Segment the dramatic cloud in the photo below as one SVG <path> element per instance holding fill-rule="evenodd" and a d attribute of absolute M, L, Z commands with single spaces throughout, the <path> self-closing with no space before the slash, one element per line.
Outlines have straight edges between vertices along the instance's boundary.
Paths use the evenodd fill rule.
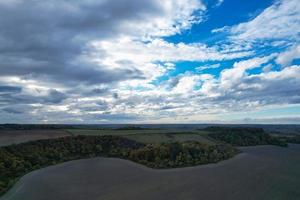
<path fill-rule="evenodd" d="M 222 9 L 223 0 L 215 0 L 208 7 L 202 0 L 73 0 L 51 0 L 47 1 L 25 0 L 0 0 L 0 122 L 39 123 L 97 123 L 150 122 L 222 122 L 224 117 L 241 112 L 258 111 L 276 106 L 300 105 L 300 67 L 298 62 L 300 57 L 299 43 L 300 33 L 300 5 L 297 0 L 286 0 L 276 1 L 251 19 L 223 27 L 209 26 L 210 9 Z M 206 29 L 201 27 L 202 23 L 209 27 L 207 31 L 215 42 L 206 44 L 207 38 L 200 38 Z M 287 119 L 280 116 L 275 119 Z M 273 118 L 261 118 L 267 121 Z M 296 121 L 298 116 L 291 116 Z"/>
<path fill-rule="evenodd" d="M 1 54 L 0 59 L 1 64 L 0 73 L 3 76 L 11 76 L 15 75 L 30 79 L 35 79 L 59 82 L 71 82 L 72 84 L 85 83 L 91 84 L 111 82 L 131 78 L 137 78 L 141 76 L 137 69 L 121 69 L 118 71 L 111 71 L 106 67 L 90 61 L 90 51 L 89 42 L 96 39 L 115 37 L 128 31 L 132 31 L 132 29 L 125 28 L 129 22 L 138 24 L 147 19 L 153 16 L 165 14 L 158 4 L 153 1 L 128 1 L 124 2 L 98 1 L 73 1 L 72 3 L 68 1 L 55 1 L 39 2 L 30 0 L 28 1 L 11 1 L 4 4 L 0 4 L 0 50 Z"/>

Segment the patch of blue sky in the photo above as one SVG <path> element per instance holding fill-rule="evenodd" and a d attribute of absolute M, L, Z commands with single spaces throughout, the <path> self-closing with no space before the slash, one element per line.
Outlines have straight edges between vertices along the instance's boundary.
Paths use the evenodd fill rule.
<path fill-rule="evenodd" d="M 263 66 L 255 68 L 248 70 L 247 69 L 247 74 L 252 75 L 259 74 L 263 72 L 264 72 L 264 67 L 268 66 L 267 65 L 263 65 Z"/>
<path fill-rule="evenodd" d="M 217 28 L 221 28 L 225 26 L 232 26 L 244 22 L 249 21 L 274 2 L 274 0 L 226 0 L 219 6 L 215 6 L 218 1 L 216 0 L 205 0 L 208 9 L 208 11 L 205 15 L 204 21 L 198 24 L 194 24 L 191 29 L 175 35 L 164 38 L 167 42 L 178 43 L 182 42 L 185 43 L 193 43 L 198 42 L 208 44 L 206 45 L 211 46 L 220 41 L 224 40 L 226 37 L 226 33 L 211 33 L 211 31 Z"/>
<path fill-rule="evenodd" d="M 300 65 L 300 58 L 298 59 L 293 60 L 291 64 L 294 65 Z"/>
<path fill-rule="evenodd" d="M 176 77 L 182 75 L 186 73 L 197 74 L 210 74 L 217 78 L 219 77 L 221 71 L 225 69 L 226 68 L 231 68 L 235 60 L 230 60 L 228 61 L 208 61 L 204 62 L 192 61 L 183 61 L 174 63 L 175 65 L 175 69 L 169 71 L 165 74 L 152 81 L 151 84 L 155 85 L 159 85 L 173 77 Z M 216 65 L 220 65 L 218 67 L 214 66 Z M 201 69 L 201 67 L 203 67 L 206 69 Z"/>
<path fill-rule="evenodd" d="M 182 75 L 186 73 L 197 74 L 210 74 L 214 76 L 215 78 L 219 78 L 221 73 L 224 69 L 228 69 L 232 68 L 235 62 L 237 62 L 245 60 L 245 58 L 239 58 L 235 59 L 222 61 L 207 61 L 203 62 L 193 61 L 184 61 L 173 63 L 175 64 L 175 68 L 169 71 L 165 74 L 152 81 L 151 84 L 158 85 L 168 80 L 173 77 L 176 77 Z M 274 59 L 273 59 L 268 62 L 249 70 L 247 70 L 247 73 L 252 75 L 255 74 L 259 74 L 266 71 L 279 71 L 282 69 L 280 65 L 274 61 L 276 60 Z M 296 60 L 294 60 L 292 64 L 296 64 L 294 65 L 300 64 L 300 59 Z M 270 68 L 268 70 L 268 67 L 272 67 Z"/>
<path fill-rule="evenodd" d="M 204 21 L 198 24 L 194 24 L 190 29 L 182 33 L 163 38 L 167 41 L 173 43 L 194 43 L 199 42 L 211 46 L 220 43 L 224 44 L 230 42 L 227 37 L 227 33 L 225 32 L 212 33 L 212 30 L 226 26 L 232 26 L 244 22 L 246 22 L 254 18 L 266 8 L 273 4 L 275 0 L 253 0 L 249 1 L 233 0 L 224 0 L 220 6 L 216 6 L 218 1 L 219 0 L 206 0 L 207 10 Z M 266 42 L 253 44 L 253 48 L 254 54 L 249 56 L 230 60 L 218 61 L 207 61 L 203 62 L 195 61 L 182 61 L 174 63 L 175 65 L 175 69 L 169 71 L 162 76 L 152 81 L 152 84 L 158 85 L 172 78 L 186 73 L 197 74 L 210 74 L 217 78 L 219 78 L 221 71 L 225 69 L 232 68 L 234 63 L 237 62 L 256 57 L 261 57 L 270 55 L 273 53 L 280 53 L 287 49 L 286 45 L 273 46 L 274 39 Z M 268 70 L 267 68 L 271 63 L 273 67 L 269 70 L 278 71 L 282 68 L 273 59 L 271 61 L 259 67 L 246 71 L 250 74 L 258 74 Z M 300 60 L 297 60 L 292 62 L 297 64 L 299 64 Z M 221 65 L 218 67 L 209 67 L 217 64 Z"/>
<path fill-rule="evenodd" d="M 260 74 L 261 73 L 271 71 L 279 71 L 282 69 L 281 65 L 277 64 L 279 63 L 276 63 L 274 59 L 272 60 L 268 61 L 270 62 L 265 63 L 260 66 L 258 66 L 252 69 L 247 70 L 247 73 L 250 75 Z"/>
<path fill-rule="evenodd" d="M 253 48 L 255 52 L 255 56 L 257 57 L 261 57 L 270 55 L 274 53 L 279 53 L 287 50 L 291 45 L 292 44 L 287 41 L 281 43 L 283 44 L 279 45 L 275 45 L 273 44 L 277 41 L 275 40 L 264 40 L 263 42 L 259 43 L 257 43 L 253 44 Z"/>
<path fill-rule="evenodd" d="M 202 87 L 202 85 L 200 84 L 196 85 L 195 85 L 193 89 L 196 91 L 201 89 Z"/>
<path fill-rule="evenodd" d="M 232 68 L 233 65 L 236 60 L 228 60 L 224 61 L 208 62 L 202 63 L 202 64 L 198 66 L 198 70 L 196 69 L 195 73 L 200 74 L 210 74 L 214 76 L 215 78 L 219 78 L 221 71 L 224 71 L 222 70 Z"/>

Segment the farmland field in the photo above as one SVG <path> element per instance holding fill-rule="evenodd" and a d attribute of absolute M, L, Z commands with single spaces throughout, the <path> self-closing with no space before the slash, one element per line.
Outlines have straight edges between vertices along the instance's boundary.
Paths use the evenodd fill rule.
<path fill-rule="evenodd" d="M 126 135 L 145 134 L 152 134 L 171 133 L 179 133 L 184 131 L 180 129 L 151 129 L 133 130 L 126 130 L 108 129 L 102 129 L 104 130 L 98 129 L 100 130 L 94 129 L 68 129 L 67 131 L 74 135 L 119 135 L 117 136 Z M 197 133 L 202 131 L 192 130 L 187 131 L 190 132 Z"/>
<path fill-rule="evenodd" d="M 193 199 L 226 199 L 285 200 L 285 199 L 294 200 L 299 199 L 300 193 L 299 187 L 300 185 L 300 145 L 290 145 L 289 148 L 285 148 L 273 146 L 267 146 L 245 147 L 241 148 L 243 153 L 229 160 L 215 164 L 179 169 L 154 170 L 129 161 L 119 159 L 107 158 L 97 158 L 73 161 L 49 167 L 29 173 L 20 180 L 1 200 L 31 200 L 36 199 L 43 200 L 62 199 L 66 200 L 70 199 L 75 200 L 88 199 L 92 200 L 96 199 L 115 200 L 121 199 L 125 200 L 154 199 L 160 200 Z"/>
<path fill-rule="evenodd" d="M 62 199 L 103 199 L 107 200 L 120 199 L 199 199 L 199 197 L 206 199 L 298 199 L 300 181 L 300 145 L 287 143 L 299 143 L 298 135 L 265 132 L 262 128 L 232 127 L 220 127 L 214 126 L 203 129 L 168 129 L 129 127 L 121 128 L 107 128 L 60 125 L 56 126 L 50 125 L 46 127 L 38 125 L 23 126 L 19 125 L 15 127 L 4 126 L 0 131 L 1 158 L 0 163 L 0 184 L 3 195 L 0 200 L 8 200 L 29 199 L 33 200 Z M 152 169 L 144 166 L 156 168 L 170 168 L 162 170 Z M 128 145 L 128 149 L 122 149 L 121 145 Z M 96 156 L 113 157 L 115 158 L 101 158 Z M 186 167 L 181 169 L 169 169 L 177 167 Z M 15 146 L 6 146 L 11 144 L 20 144 Z M 128 159 L 132 161 L 118 159 L 118 158 Z M 76 159 L 88 158 L 84 160 L 76 160 Z M 64 137 L 60 139 L 52 139 Z"/>
<path fill-rule="evenodd" d="M 147 143 L 160 143 L 164 142 L 168 143 L 173 142 L 196 141 L 208 143 L 215 143 L 210 137 L 209 140 L 206 136 L 207 132 L 200 130 L 194 130 L 184 131 L 181 129 L 163 129 L 129 130 L 115 130 L 111 129 L 103 130 L 98 130 L 76 129 L 69 129 L 68 132 L 72 135 L 96 135 L 100 136 L 105 135 L 113 135 L 120 136 L 140 142 Z"/>
<path fill-rule="evenodd" d="M 209 143 L 213 143 L 213 141 L 208 139 L 205 137 L 206 133 L 205 131 L 193 130 L 189 130 L 188 132 L 178 129 L 169 129 L 129 130 L 120 130 L 108 129 L 104 130 L 90 129 L 60 129 L 58 130 L 44 129 L 42 130 L 0 130 L 0 146 L 4 146 L 12 144 L 16 144 L 31 141 L 42 139 L 48 139 L 61 137 L 68 136 L 87 135 L 102 136 L 107 135 L 120 136 L 140 142 L 149 143 L 174 142 L 179 141 L 200 141 Z"/>
<path fill-rule="evenodd" d="M 107 129 L 103 130 L 83 129 L 68 129 L 67 131 L 73 135 L 95 135 L 99 136 L 108 135 L 120 136 L 140 142 L 147 143 L 160 143 L 165 142 L 167 143 L 179 141 L 199 141 L 209 143 L 213 143 L 213 140 L 207 138 L 204 136 L 208 133 L 206 131 L 198 130 L 192 130 L 184 131 L 181 129 L 156 129 L 134 130 L 121 130 Z"/>
<path fill-rule="evenodd" d="M 57 138 L 67 136 L 71 136 L 69 135 L 71 134 L 64 130 L 0 130 L 0 146 L 4 146 L 12 144 L 16 144 L 35 140 L 46 139 Z"/>

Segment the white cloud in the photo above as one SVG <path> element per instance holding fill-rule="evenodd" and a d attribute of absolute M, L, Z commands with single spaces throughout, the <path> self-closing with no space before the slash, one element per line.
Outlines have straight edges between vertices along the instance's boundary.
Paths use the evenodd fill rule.
<path fill-rule="evenodd" d="M 188 44 L 180 43 L 176 44 L 167 42 L 161 39 L 155 39 L 145 42 L 133 39 L 129 37 L 124 37 L 117 40 L 94 41 L 92 45 L 99 53 L 99 55 L 103 54 L 106 56 L 97 57 L 96 53 L 94 57 L 89 58 L 97 62 L 102 66 L 106 66 L 112 69 L 116 70 L 124 68 L 135 69 L 142 71 L 145 78 L 144 82 L 148 82 L 153 80 L 158 77 L 163 75 L 170 70 L 175 69 L 175 65 L 169 63 L 174 63 L 180 61 L 192 61 L 225 60 L 244 57 L 252 54 L 253 52 L 245 51 L 247 52 L 221 52 L 215 47 L 207 47 L 206 45 L 199 43 L 194 43 Z M 138 81 L 133 79 L 131 82 L 140 84 L 143 80 Z"/>
<path fill-rule="evenodd" d="M 138 39 L 142 38 L 147 41 L 150 38 L 157 37 L 168 36 L 180 33 L 185 30 L 189 29 L 194 24 L 202 22 L 206 9 L 206 7 L 202 0 L 149 0 L 140 1 L 134 0 L 125 1 L 120 0 L 110 3 L 114 9 L 112 13 L 104 13 L 103 18 L 119 17 L 122 23 L 117 25 L 120 29 L 121 35 L 129 35 Z M 134 11 L 139 10 L 139 15 L 130 18 L 122 20 L 122 15 L 125 9 Z M 81 1 L 78 6 L 65 3 L 66 7 L 70 8 L 76 12 L 78 7 L 86 5 L 88 1 Z M 94 4 L 99 5 L 104 4 L 102 9 L 106 9 L 106 3 L 94 1 L 90 1 L 90 5 Z M 109 16 L 111 15 L 117 15 L 115 16 Z"/>
<path fill-rule="evenodd" d="M 195 90 L 193 89 L 200 84 L 201 77 L 197 75 L 188 74 L 180 78 L 178 82 L 174 88 L 173 87 L 172 92 L 177 93 L 186 94 L 188 95 Z"/>
<path fill-rule="evenodd" d="M 282 66 L 283 67 L 285 67 L 291 64 L 293 60 L 300 58 L 300 45 L 297 45 L 293 46 L 286 51 L 282 53 L 279 54 L 276 60 L 276 62 Z"/>
<path fill-rule="evenodd" d="M 210 32 L 214 33 L 218 33 L 227 31 L 231 28 L 229 26 L 225 26 L 223 27 L 214 29 Z"/>
<path fill-rule="evenodd" d="M 183 30 L 189 29 L 192 24 L 201 22 L 203 13 L 206 9 L 205 5 L 199 0 L 182 0 L 178 1 L 170 0 L 163 1 L 157 1 L 157 2 L 164 12 L 162 16 L 152 17 L 148 19 L 149 21 L 145 23 L 145 22 L 142 23 L 139 31 L 145 34 L 145 36 L 161 36 L 172 35 L 176 33 L 180 33 Z M 128 27 L 136 29 L 136 24 L 131 24 L 133 25 Z"/>
<path fill-rule="evenodd" d="M 216 4 L 216 6 L 219 6 L 223 4 L 224 0 L 218 0 Z"/>
<path fill-rule="evenodd" d="M 254 68 L 261 67 L 262 64 L 266 63 L 275 57 L 275 54 L 272 55 L 264 57 L 255 58 L 234 63 L 233 68 L 223 70 L 220 75 L 221 76 L 220 81 L 221 87 L 225 90 L 229 91 L 228 90 L 236 88 L 243 77 L 247 75 L 246 70 L 252 69 Z"/>
<path fill-rule="evenodd" d="M 284 105 L 300 103 L 300 66 L 291 66 L 275 72 L 264 72 L 253 75 L 245 73 L 237 79 L 234 79 L 236 84 L 225 84 L 224 77 L 216 78 L 211 75 L 195 75 L 188 73 L 179 76 L 177 82 L 172 88 L 160 86 L 151 87 L 146 90 L 138 91 L 127 88 L 117 87 L 112 90 L 118 93 L 117 99 L 107 94 L 107 95 L 91 97 L 80 97 L 67 99 L 63 104 L 55 105 L 42 105 L 30 108 L 35 119 L 46 119 L 51 122 L 59 116 L 62 117 L 62 109 L 63 111 L 63 118 L 78 121 L 80 120 L 94 122 L 109 121 L 116 117 L 115 121 L 124 122 L 134 120 L 135 122 L 142 121 L 148 122 L 161 120 L 167 122 L 184 121 L 188 122 L 200 120 L 210 120 L 214 121 L 219 120 L 222 115 L 237 112 L 243 112 L 259 110 L 267 107 L 271 105 Z M 232 69 L 238 68 L 242 71 L 249 69 L 265 62 L 268 58 L 258 58 L 251 61 L 256 64 L 250 64 L 250 61 L 236 63 Z M 6 118 L 14 114 L 5 114 Z"/>
<path fill-rule="evenodd" d="M 197 61 L 218 60 L 222 60 L 238 58 L 248 56 L 252 54 L 252 52 L 248 52 L 224 53 L 218 51 L 216 47 L 209 47 L 204 44 L 200 43 L 194 43 L 188 44 L 180 43 L 176 44 L 167 42 L 161 39 L 154 39 L 148 42 L 144 42 L 130 39 L 131 38 L 120 38 L 119 40 L 107 41 L 99 41 L 93 43 L 94 47 L 103 52 L 107 53 L 107 58 L 109 61 L 111 57 L 113 59 L 124 60 L 128 60 L 140 62 L 149 62 L 158 61 L 165 62 L 188 61 Z"/>
<path fill-rule="evenodd" d="M 283 40 L 294 40 L 299 41 L 299 37 L 300 31 L 299 29 L 300 25 L 300 5 L 298 0 L 280 0 L 282 1 L 277 1 L 271 6 L 266 9 L 251 21 L 239 24 L 235 26 L 230 29 L 231 39 L 239 41 L 241 40 L 244 41 L 252 42 L 264 40 L 274 40 L 278 39 Z"/>
<path fill-rule="evenodd" d="M 222 65 L 219 63 L 215 63 L 217 64 L 206 65 L 200 66 L 195 69 L 198 71 L 202 71 L 208 69 L 213 69 L 218 68 Z"/>

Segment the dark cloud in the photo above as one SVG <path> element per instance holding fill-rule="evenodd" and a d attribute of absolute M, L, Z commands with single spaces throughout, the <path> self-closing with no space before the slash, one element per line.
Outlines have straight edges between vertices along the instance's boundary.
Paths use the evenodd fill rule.
<path fill-rule="evenodd" d="M 19 93 L 23 90 L 21 89 L 23 88 L 16 86 L 0 85 L 0 93 Z"/>
<path fill-rule="evenodd" d="M 145 19 L 162 12 L 156 1 L 145 0 L 141 1 L 135 0 L 95 1 L 97 0 L 87 1 L 50 0 L 46 2 L 30 0 L 8 2 L 0 5 L 0 75 L 16 75 L 25 78 L 32 78 L 47 81 L 53 81 L 68 84 L 88 84 L 107 83 L 134 78 L 142 78 L 141 72 L 133 68 L 116 70 L 110 70 L 108 66 L 103 66 L 90 62 L 90 59 L 82 60 L 77 57 L 88 54 L 89 50 L 88 42 L 98 39 L 103 39 L 112 37 L 116 37 L 121 33 L 135 31 L 127 28 L 126 25 L 129 21 L 138 23 Z M 98 57 L 104 56 L 106 52 L 100 52 Z"/>
<path fill-rule="evenodd" d="M 174 106 L 166 105 L 167 106 L 163 106 L 159 109 L 162 110 L 170 110 L 178 108 L 178 106 Z"/>
<path fill-rule="evenodd" d="M 68 95 L 54 89 L 50 89 L 47 94 L 37 96 L 35 95 L 26 94 L 12 93 L 0 93 L 0 104 L 9 105 L 14 105 L 25 104 L 23 105 L 30 104 L 38 103 L 47 104 L 56 104 L 60 103 L 67 98 L 68 98 Z"/>
<path fill-rule="evenodd" d="M 167 82 L 167 85 L 171 88 L 177 87 L 175 86 L 179 83 L 180 77 L 181 76 L 178 76 L 170 78 Z"/>
<path fill-rule="evenodd" d="M 93 89 L 91 92 L 91 93 L 96 94 L 104 94 L 108 92 L 108 88 L 95 88 L 97 89 Z"/>
<path fill-rule="evenodd" d="M 38 103 L 40 99 L 34 96 L 21 94 L 9 94 L 5 93 L 7 94 L 0 94 L 0 102 L 1 104 L 10 105 L 23 104 L 27 104 Z"/>
<path fill-rule="evenodd" d="M 109 104 L 105 101 L 101 100 L 103 101 L 99 101 L 95 103 L 98 105 L 95 107 L 97 110 L 108 110 L 109 106 Z"/>
<path fill-rule="evenodd" d="M 52 103 L 56 104 L 60 103 L 65 99 L 67 98 L 67 94 L 66 96 L 65 94 L 54 89 L 52 89 L 48 92 L 48 96 L 45 97 L 44 100 L 46 103 Z"/>
<path fill-rule="evenodd" d="M 119 98 L 119 94 L 117 93 L 113 93 L 113 95 L 112 95 L 114 99 L 118 99 Z"/>
<path fill-rule="evenodd" d="M 2 109 L 4 111 L 11 114 L 22 114 L 23 112 L 23 111 L 15 109 L 16 108 L 6 107 Z"/>

